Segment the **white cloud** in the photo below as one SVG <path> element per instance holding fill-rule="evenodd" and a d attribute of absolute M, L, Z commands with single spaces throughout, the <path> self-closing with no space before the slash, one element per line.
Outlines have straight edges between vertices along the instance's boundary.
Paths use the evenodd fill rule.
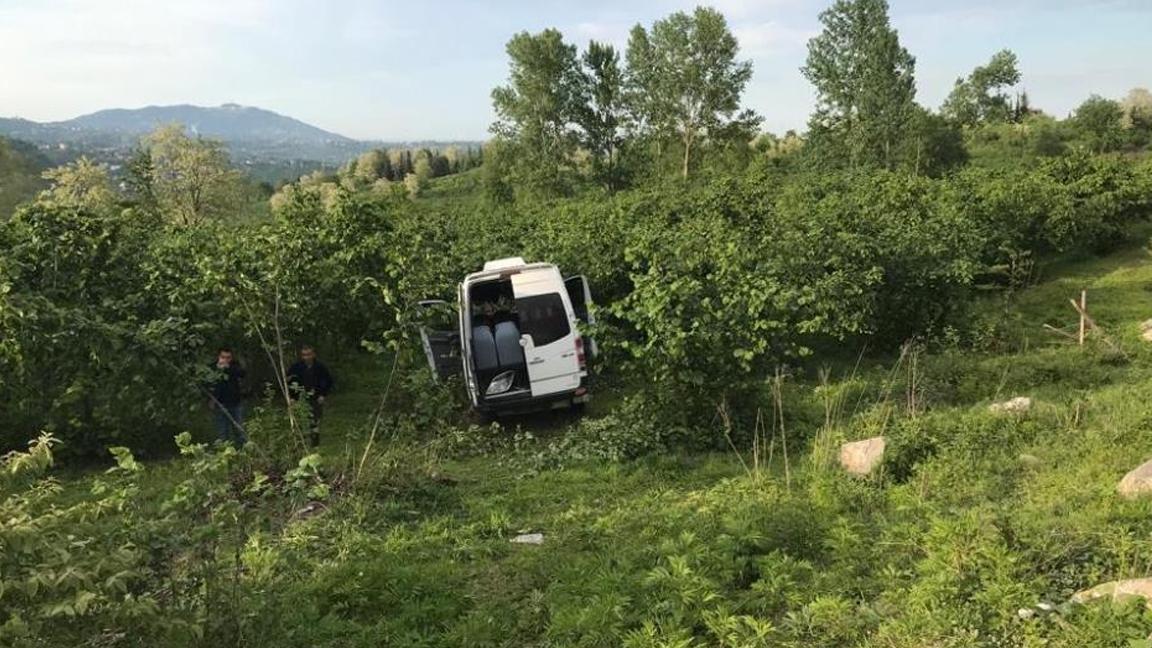
<path fill-rule="evenodd" d="M 790 8 L 804 4 L 806 0 L 710 0 L 706 2 L 693 2 L 689 0 L 688 6 L 694 7 L 702 4 L 713 7 L 722 13 L 731 21 L 738 21 L 761 17 L 768 13 Z"/>
<path fill-rule="evenodd" d="M 774 21 L 734 26 L 732 30 L 740 44 L 741 50 L 744 55 L 754 58 L 764 58 L 783 50 L 791 50 L 803 47 L 807 41 L 819 33 L 818 29 L 809 29 L 790 27 Z"/>
<path fill-rule="evenodd" d="M 585 45 L 586 41 L 591 40 L 611 44 L 621 49 L 626 45 L 629 33 L 635 23 L 616 21 L 614 22 L 583 22 L 576 25 L 571 41 L 581 47 Z"/>

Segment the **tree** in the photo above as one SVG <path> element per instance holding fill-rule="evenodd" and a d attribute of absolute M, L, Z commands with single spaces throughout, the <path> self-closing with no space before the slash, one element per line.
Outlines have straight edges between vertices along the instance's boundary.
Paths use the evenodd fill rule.
<path fill-rule="evenodd" d="M 117 195 L 113 188 L 107 165 L 95 163 L 84 155 L 75 162 L 43 172 L 43 178 L 51 182 L 51 186 L 40 195 L 41 200 L 68 207 L 85 208 L 100 211 L 112 208 L 117 203 Z"/>
<path fill-rule="evenodd" d="M 610 190 L 616 187 L 617 181 L 615 164 L 618 150 L 623 142 L 622 128 L 625 118 L 623 76 L 618 52 L 610 45 L 591 41 L 581 60 L 581 100 L 576 119 L 581 129 L 581 144 L 591 156 L 593 161 L 593 175 Z"/>
<path fill-rule="evenodd" d="M 42 170 L 49 166 L 48 161 L 34 146 L 21 141 L 0 137 L 0 221 L 9 216 L 19 204 L 33 198 L 43 186 Z"/>
<path fill-rule="evenodd" d="M 1129 131 L 1131 142 L 1137 146 L 1146 146 L 1152 138 L 1152 92 L 1144 88 L 1133 88 L 1121 103 L 1121 107 L 1124 113 L 1123 118 L 1123 127 Z"/>
<path fill-rule="evenodd" d="M 961 125 L 970 127 L 982 123 L 992 123 L 1008 121 L 1013 118 L 1014 110 L 1011 100 L 1004 90 L 1019 83 L 1021 77 L 1018 67 L 1017 55 L 1006 49 L 995 54 L 987 65 L 977 67 L 966 79 L 958 79 L 953 90 L 941 109 L 944 115 Z"/>
<path fill-rule="evenodd" d="M 426 189 L 432 176 L 432 169 L 429 156 L 426 154 L 417 156 L 414 166 L 413 172 L 405 176 L 404 183 L 410 197 L 414 199 L 420 196 Z"/>
<path fill-rule="evenodd" d="M 808 43 L 808 59 L 801 72 L 816 87 L 818 107 L 810 122 L 810 139 L 825 159 L 846 160 L 849 167 L 868 166 L 895 168 L 900 161 L 897 153 L 912 121 L 916 117 L 914 68 L 916 59 L 899 43 L 898 33 L 890 26 L 887 1 L 883 0 L 839 0 L 819 16 L 825 30 Z"/>
<path fill-rule="evenodd" d="M 143 144 L 151 156 L 153 172 L 153 191 L 162 212 L 171 219 L 181 224 L 188 225 L 224 216 L 234 209 L 243 192 L 242 175 L 231 166 L 222 142 L 206 139 L 189 137 L 180 123 L 160 128 L 145 138 Z"/>
<path fill-rule="evenodd" d="M 629 102 L 636 117 L 637 126 L 661 139 L 676 140 L 681 148 L 681 176 L 686 178 L 690 172 L 692 158 L 699 146 L 712 138 L 735 136 L 751 139 L 760 118 L 751 111 L 739 111 L 741 95 L 752 74 L 751 62 L 737 60 L 739 47 L 722 14 L 711 8 L 699 7 L 690 15 L 680 11 L 654 23 L 650 32 L 639 25 L 632 29 L 626 55 Z"/>
<path fill-rule="evenodd" d="M 944 117 L 917 105 L 914 115 L 908 126 L 908 135 L 902 142 L 901 158 L 905 166 L 917 174 L 933 177 L 938 177 L 950 170 L 964 165 L 968 159 L 968 153 L 964 145 L 963 134 L 958 126 Z"/>
<path fill-rule="evenodd" d="M 1114 150 L 1119 147 L 1122 140 L 1122 120 L 1124 112 L 1119 102 L 1093 95 L 1075 110 L 1073 120 L 1076 126 L 1086 138 L 1092 152 L 1101 153 Z"/>
<path fill-rule="evenodd" d="M 548 29 L 535 35 L 523 32 L 514 36 L 506 46 L 510 68 L 508 85 L 493 89 L 492 98 L 498 120 L 490 127 L 493 133 L 513 144 L 519 150 L 513 160 L 518 174 L 525 180 L 538 187 L 558 188 L 563 182 L 562 175 L 570 163 L 577 144 L 576 132 L 572 125 L 576 120 L 580 99 L 581 82 L 575 47 L 565 43 L 560 31 Z"/>
<path fill-rule="evenodd" d="M 357 182 L 363 185 L 370 185 L 380 178 L 387 178 L 391 176 L 391 159 L 385 151 L 378 149 L 373 149 L 360 155 L 355 161 L 353 174 Z"/>
<path fill-rule="evenodd" d="M 391 171 L 390 180 L 402 180 L 405 175 L 411 171 L 411 168 L 406 165 L 405 151 L 402 149 L 390 149 L 387 154 Z"/>
<path fill-rule="evenodd" d="M 147 148 L 140 146 L 133 153 L 127 165 L 127 171 L 125 179 L 125 186 L 128 199 L 134 203 L 137 207 L 151 214 L 159 212 L 159 204 L 155 194 L 155 166 L 151 154 Z"/>

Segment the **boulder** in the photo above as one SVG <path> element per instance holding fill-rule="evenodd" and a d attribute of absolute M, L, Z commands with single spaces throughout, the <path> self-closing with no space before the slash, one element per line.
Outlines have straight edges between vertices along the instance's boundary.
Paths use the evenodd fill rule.
<path fill-rule="evenodd" d="M 1121 496 L 1128 498 L 1134 498 L 1143 495 L 1152 494 L 1152 460 L 1150 460 L 1132 470 L 1124 476 L 1117 486 L 1117 490 Z"/>
<path fill-rule="evenodd" d="M 1019 396 L 1003 402 L 994 403 L 989 406 L 989 411 L 994 413 L 1023 414 L 1029 411 L 1032 406 L 1032 399 L 1029 397 Z"/>
<path fill-rule="evenodd" d="M 1131 598 L 1143 598 L 1147 606 L 1152 610 L 1152 578 L 1135 579 L 1112 581 L 1075 593 L 1072 598 L 1073 602 L 1082 604 L 1102 598 L 1107 598 L 1115 602 L 1121 602 Z"/>
<path fill-rule="evenodd" d="M 520 544 L 541 545 L 544 541 L 544 537 L 542 533 L 530 533 L 526 534 L 523 534 L 516 536 L 510 540 L 511 543 Z"/>
<path fill-rule="evenodd" d="M 886 445 L 885 437 L 879 436 L 859 441 L 845 443 L 841 446 L 839 460 L 841 466 L 848 472 L 855 475 L 868 475 L 881 463 Z"/>

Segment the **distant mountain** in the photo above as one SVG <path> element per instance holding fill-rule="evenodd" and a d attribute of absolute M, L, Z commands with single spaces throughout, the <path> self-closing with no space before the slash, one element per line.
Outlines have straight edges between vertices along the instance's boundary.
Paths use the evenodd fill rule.
<path fill-rule="evenodd" d="M 268 110 L 231 104 L 216 107 L 205 107 L 189 105 L 153 106 L 136 109 L 115 109 L 103 110 L 65 121 L 41 123 L 17 118 L 0 120 L 0 134 L 32 142 L 47 148 L 61 150 L 76 150 L 102 157 L 114 157 L 136 145 L 140 137 L 165 124 L 182 123 L 193 134 L 225 141 L 237 162 L 310 160 L 337 165 L 376 145 L 355 140 Z"/>
<path fill-rule="evenodd" d="M 354 140 L 265 109 L 228 104 L 217 107 L 203 107 L 190 105 L 152 106 L 136 109 L 107 109 L 54 124 L 61 127 L 109 132 L 139 137 L 165 124 L 182 123 L 191 131 L 202 136 L 230 141 L 259 140 L 281 142 L 296 142 L 318 145 L 333 143 L 352 144 Z"/>

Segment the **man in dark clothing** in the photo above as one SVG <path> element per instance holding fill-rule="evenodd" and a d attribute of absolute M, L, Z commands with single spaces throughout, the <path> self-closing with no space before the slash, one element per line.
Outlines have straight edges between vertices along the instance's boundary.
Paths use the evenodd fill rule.
<path fill-rule="evenodd" d="M 232 443 L 237 447 L 243 446 L 247 441 L 243 428 L 243 409 L 242 405 L 243 387 L 242 382 L 247 373 L 235 359 L 233 351 L 229 347 L 219 349 L 216 361 L 209 366 L 215 378 L 204 385 L 210 396 L 209 405 L 214 413 L 214 422 L 218 437 L 221 442 Z"/>
<path fill-rule="evenodd" d="M 319 443 L 319 425 L 326 399 L 333 386 L 333 380 L 326 366 L 317 359 L 315 349 L 309 345 L 303 345 L 300 350 L 300 359 L 289 368 L 287 377 L 290 390 L 294 399 L 304 398 L 309 407 L 311 416 L 310 427 L 310 444 L 315 448 Z"/>

